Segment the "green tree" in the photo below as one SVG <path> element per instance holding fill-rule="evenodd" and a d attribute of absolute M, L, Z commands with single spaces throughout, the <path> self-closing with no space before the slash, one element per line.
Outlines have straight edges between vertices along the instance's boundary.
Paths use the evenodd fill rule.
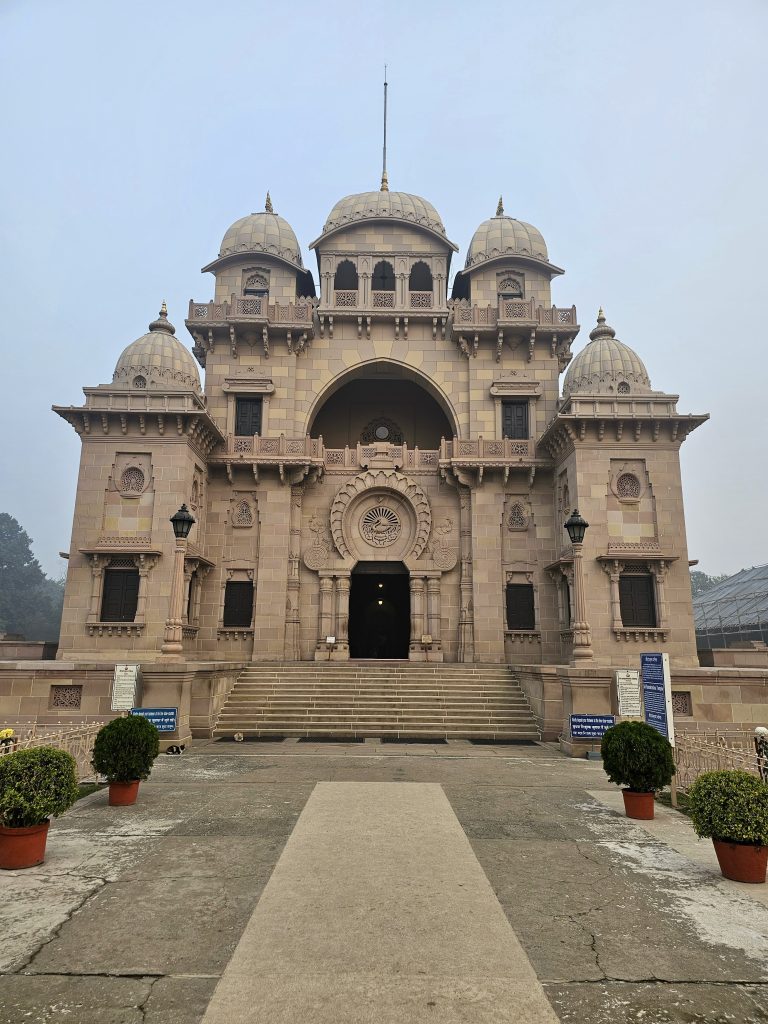
<path fill-rule="evenodd" d="M 695 570 L 690 572 L 692 594 L 694 598 L 703 594 L 710 590 L 717 585 L 729 578 L 728 574 L 710 576 L 701 571 Z"/>
<path fill-rule="evenodd" d="M 52 641 L 58 639 L 63 599 L 63 580 L 55 581 L 45 575 L 31 550 L 31 540 L 15 518 L 6 513 L 0 513 L 0 632 L 17 633 L 29 639 Z"/>

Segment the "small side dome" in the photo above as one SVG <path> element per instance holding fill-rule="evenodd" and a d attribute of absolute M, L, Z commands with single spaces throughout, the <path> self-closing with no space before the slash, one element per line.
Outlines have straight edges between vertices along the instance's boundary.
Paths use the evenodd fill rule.
<path fill-rule="evenodd" d="M 282 217 L 274 213 L 269 192 L 267 194 L 264 212 L 253 213 L 238 220 L 228 229 L 223 238 L 219 254 L 219 258 L 241 254 L 261 254 L 272 255 L 300 270 L 304 270 L 298 240 L 290 224 Z"/>
<path fill-rule="evenodd" d="M 605 315 L 600 308 L 597 319 L 597 326 L 590 332 L 590 341 L 585 348 L 576 355 L 570 364 L 563 380 L 563 398 L 577 393 L 596 395 L 651 394 L 651 382 L 643 362 L 633 350 L 616 338 L 614 329 L 606 324 Z"/>
<path fill-rule="evenodd" d="M 118 359 L 113 376 L 113 385 L 124 386 L 130 390 L 191 391 L 201 394 L 200 378 L 192 353 L 174 336 L 176 328 L 167 320 L 167 305 L 163 302 L 158 319 L 149 324 L 149 332 L 127 346 Z"/>
<path fill-rule="evenodd" d="M 530 224 L 515 219 L 505 214 L 501 197 L 495 216 L 483 222 L 474 233 L 469 247 L 464 270 L 473 269 L 482 264 L 502 258 L 523 257 L 550 265 L 546 244 L 540 232 Z"/>

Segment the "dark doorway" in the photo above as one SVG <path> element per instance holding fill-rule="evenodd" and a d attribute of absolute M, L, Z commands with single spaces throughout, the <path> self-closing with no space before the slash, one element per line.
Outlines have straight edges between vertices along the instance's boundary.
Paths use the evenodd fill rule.
<path fill-rule="evenodd" d="M 365 659 L 407 659 L 410 639 L 410 608 L 409 573 L 402 563 L 359 562 L 351 575 L 349 630 L 350 657 Z"/>

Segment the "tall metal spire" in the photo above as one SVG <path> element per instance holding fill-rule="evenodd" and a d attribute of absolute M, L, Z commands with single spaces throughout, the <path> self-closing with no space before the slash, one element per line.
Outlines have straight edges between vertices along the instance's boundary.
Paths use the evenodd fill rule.
<path fill-rule="evenodd" d="M 387 67 L 385 64 L 384 83 L 384 108 L 383 131 L 383 166 L 380 190 L 384 192 L 389 191 L 386 162 L 387 148 L 387 91 L 388 87 L 387 78 Z"/>

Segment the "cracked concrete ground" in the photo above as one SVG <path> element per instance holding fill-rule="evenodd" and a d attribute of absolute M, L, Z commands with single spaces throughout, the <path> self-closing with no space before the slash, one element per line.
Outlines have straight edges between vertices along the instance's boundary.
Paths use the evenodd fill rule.
<path fill-rule="evenodd" d="M 466 743 L 431 746 L 298 744 L 196 744 L 180 758 L 161 757 L 134 808 L 109 808 L 103 792 L 93 794 L 52 824 L 46 863 L 37 869 L 1 873 L 0 1024 L 74 1021 L 78 1024 L 197 1024 L 205 1013 L 218 980 L 229 963 L 316 782 L 428 782 L 440 784 L 559 1020 L 643 1024 L 768 1022 L 768 889 L 722 882 L 707 844 L 693 841 L 686 821 L 668 810 L 648 826 L 632 823 L 615 810 L 615 792 L 598 763 L 563 759 L 552 746 L 476 747 Z"/>

